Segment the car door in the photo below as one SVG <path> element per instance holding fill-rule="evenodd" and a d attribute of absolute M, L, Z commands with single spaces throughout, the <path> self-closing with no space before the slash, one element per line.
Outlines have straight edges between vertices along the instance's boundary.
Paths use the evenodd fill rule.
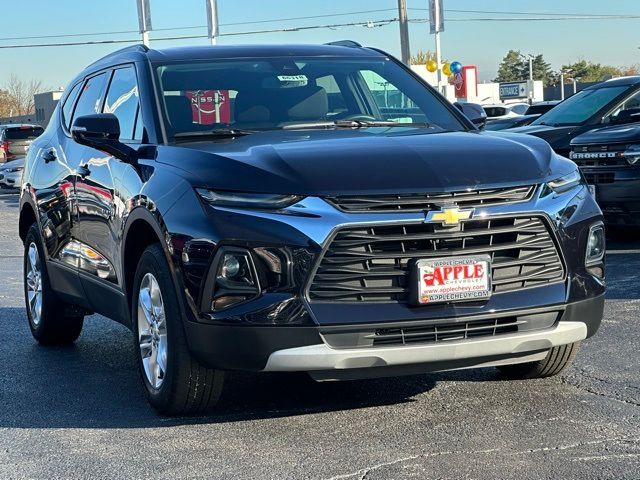
<path fill-rule="evenodd" d="M 122 220 L 125 209 L 124 201 L 116 186 L 125 173 L 132 169 L 130 165 L 106 153 L 87 146 L 77 170 L 75 187 L 78 215 L 78 227 L 77 238 L 82 244 L 83 250 L 80 257 L 79 267 L 83 283 L 88 296 L 93 303 L 95 311 L 102 311 L 105 306 L 100 304 L 106 296 L 97 293 L 96 285 L 105 287 L 119 289 L 122 279 L 120 272 L 120 241 L 122 230 Z M 120 142 L 131 144 L 139 143 L 140 132 L 136 127 L 136 120 L 139 113 L 139 98 L 135 67 L 131 64 L 113 69 L 108 73 L 109 81 L 100 112 L 114 114 L 120 122 Z"/>

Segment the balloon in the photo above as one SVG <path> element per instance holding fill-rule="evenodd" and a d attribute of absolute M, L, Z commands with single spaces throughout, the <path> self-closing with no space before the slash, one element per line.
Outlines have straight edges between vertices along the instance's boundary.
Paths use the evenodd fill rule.
<path fill-rule="evenodd" d="M 436 61 L 434 60 L 428 60 L 426 64 L 426 69 L 430 72 L 434 72 L 436 71 L 438 67 Z"/>
<path fill-rule="evenodd" d="M 455 61 L 451 63 L 450 68 L 452 73 L 456 74 L 461 72 L 463 67 L 462 68 L 462 64 L 459 62 Z"/>
<path fill-rule="evenodd" d="M 451 76 L 452 74 L 451 66 L 449 63 L 445 63 L 442 68 L 442 71 L 445 76 Z"/>

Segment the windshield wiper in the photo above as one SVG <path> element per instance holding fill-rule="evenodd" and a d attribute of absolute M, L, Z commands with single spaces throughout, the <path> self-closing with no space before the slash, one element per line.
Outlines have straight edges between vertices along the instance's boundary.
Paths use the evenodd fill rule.
<path fill-rule="evenodd" d="M 398 122 L 383 120 L 338 120 L 334 121 L 311 122 L 292 124 L 281 127 L 286 130 L 295 129 L 314 129 L 323 128 L 327 129 L 332 128 L 348 128 L 352 129 L 376 127 L 385 127 L 392 128 L 396 127 L 413 128 L 441 128 L 437 126 L 426 122 L 419 122 L 415 123 L 409 122 Z"/>
<path fill-rule="evenodd" d="M 230 138 L 249 135 L 256 132 L 249 130 L 236 129 L 228 128 L 219 128 L 205 131 L 182 132 L 174 134 L 174 138 L 182 138 L 203 137 L 226 138 Z"/>

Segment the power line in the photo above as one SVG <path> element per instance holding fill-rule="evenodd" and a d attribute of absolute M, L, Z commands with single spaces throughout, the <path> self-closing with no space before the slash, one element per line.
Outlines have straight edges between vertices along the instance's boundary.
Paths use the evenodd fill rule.
<path fill-rule="evenodd" d="M 536 17 L 498 18 L 494 17 L 478 18 L 448 18 L 446 22 L 508 22 L 531 21 L 563 21 L 586 20 L 627 20 L 640 19 L 640 15 L 583 15 L 568 17 L 546 17 L 542 18 Z M 379 27 L 398 22 L 398 18 L 392 18 L 383 20 L 354 22 L 271 29 L 221 33 L 220 36 L 238 36 L 271 33 L 284 33 L 318 29 L 334 29 L 345 27 L 359 26 L 372 28 Z M 116 39 L 92 41 L 57 43 L 22 44 L 8 45 L 0 45 L 0 49 L 54 47 L 89 45 L 132 43 L 139 43 L 139 39 Z M 191 35 L 155 38 L 152 41 L 169 41 L 206 38 L 206 34 Z M 430 18 L 419 18 L 417 19 L 409 19 L 410 23 L 428 23 Z M 156 31 L 181 29 L 177 27 L 169 29 L 157 29 Z M 201 28 L 199 27 L 183 27 L 187 28 Z"/>
<path fill-rule="evenodd" d="M 466 13 L 496 15 L 529 15 L 535 17 L 546 17 L 550 20 L 583 19 L 594 19 L 592 20 L 639 18 L 635 16 L 630 16 L 610 14 L 593 14 L 589 15 L 570 13 L 561 13 L 502 11 L 446 9 L 446 13 Z M 395 11 L 394 8 L 367 10 L 329 14 L 272 19 L 236 22 L 221 24 L 222 27 L 294 21 L 346 16 Z M 122 31 L 91 32 L 68 34 L 44 35 L 36 35 L 12 37 L 1 37 L 0 41 L 31 40 L 62 38 L 69 38 L 131 34 L 137 34 L 138 30 L 120 30 Z M 513 19 L 503 18 L 447 18 L 447 21 L 467 22 L 478 21 L 540 21 L 547 20 L 547 18 L 517 18 Z M 207 25 L 194 25 L 192 26 L 169 27 L 153 29 L 155 32 L 200 29 L 204 29 Z M 408 10 L 426 12 L 427 8 L 408 8 Z M 415 23 L 423 23 L 414 19 L 409 21 Z M 70 42 L 74 45 L 79 42 Z"/>
<path fill-rule="evenodd" d="M 220 26 L 235 26 L 257 24 L 294 21 L 312 19 L 347 16 L 375 13 L 395 11 L 395 9 L 385 9 L 367 10 L 329 14 L 295 17 L 272 19 L 266 20 L 246 21 L 220 24 Z M 1 37 L 0 41 L 21 40 L 46 39 L 51 38 L 61 38 L 98 36 L 124 34 L 138 33 L 138 30 L 125 30 L 121 31 L 97 32 L 86 33 L 65 34 L 30 36 L 8 37 Z M 157 28 L 152 31 L 173 31 L 195 29 L 203 29 L 207 27 L 206 25 L 197 25 L 193 26 L 172 27 L 164 28 Z"/>

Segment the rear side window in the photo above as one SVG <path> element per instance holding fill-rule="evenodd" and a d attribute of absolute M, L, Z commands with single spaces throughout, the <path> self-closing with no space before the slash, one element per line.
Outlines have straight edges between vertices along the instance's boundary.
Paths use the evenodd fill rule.
<path fill-rule="evenodd" d="M 78 102 L 75 109 L 73 117 L 74 119 L 80 116 L 100 113 L 101 102 L 106 86 L 107 77 L 106 73 L 102 73 L 87 80 L 82 88 Z"/>
<path fill-rule="evenodd" d="M 63 122 L 67 129 L 69 130 L 73 111 L 73 107 L 75 103 L 76 98 L 81 85 L 81 83 L 79 83 L 74 86 L 69 94 L 66 99 L 62 109 Z"/>
<path fill-rule="evenodd" d="M 138 97 L 138 89 L 135 71 L 132 66 L 115 70 L 110 84 L 103 110 L 104 113 L 112 113 L 118 118 L 121 132 L 120 138 L 129 140 L 134 138 L 134 129 L 139 102 Z"/>
<path fill-rule="evenodd" d="M 5 135 L 6 140 L 17 140 L 34 139 L 43 133 L 43 127 L 29 127 L 27 126 L 25 127 L 10 128 L 6 130 Z"/>

